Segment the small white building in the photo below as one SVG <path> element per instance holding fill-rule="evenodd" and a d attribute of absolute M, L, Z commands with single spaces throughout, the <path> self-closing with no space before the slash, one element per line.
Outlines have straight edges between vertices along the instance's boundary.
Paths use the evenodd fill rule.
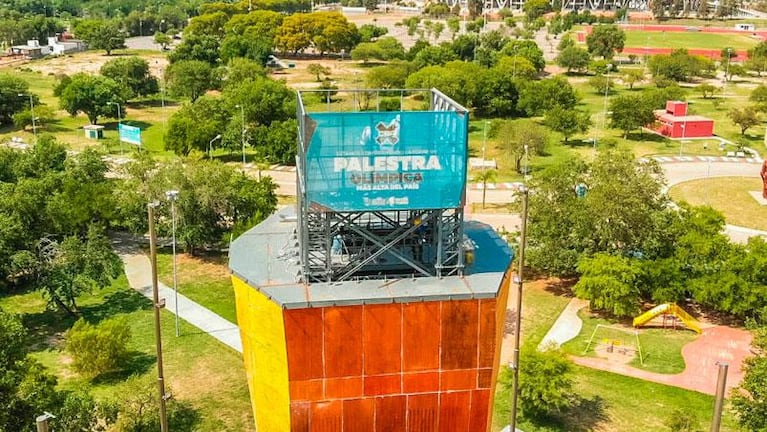
<path fill-rule="evenodd" d="M 27 59 L 33 59 L 40 58 L 47 55 L 51 52 L 50 47 L 46 46 L 41 46 L 37 40 L 28 40 L 26 45 L 15 45 L 11 47 L 11 53 L 15 55 L 20 55 Z"/>
<path fill-rule="evenodd" d="M 70 39 L 65 39 L 61 40 L 57 37 L 48 37 L 48 46 L 51 47 L 51 54 L 56 55 L 60 55 L 67 54 L 75 52 L 85 51 L 87 47 L 86 43 L 82 40 Z"/>
<path fill-rule="evenodd" d="M 750 23 L 739 23 L 735 24 L 735 30 L 746 31 L 750 31 L 752 32 L 756 30 L 755 25 Z"/>

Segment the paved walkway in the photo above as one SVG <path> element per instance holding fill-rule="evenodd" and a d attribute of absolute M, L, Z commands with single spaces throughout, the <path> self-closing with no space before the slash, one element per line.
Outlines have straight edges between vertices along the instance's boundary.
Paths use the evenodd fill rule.
<path fill-rule="evenodd" d="M 573 298 L 571 300 L 544 337 L 538 346 L 539 351 L 551 348 L 558 348 L 563 344 L 575 338 L 580 333 L 583 324 L 582 320 L 578 317 L 577 312 L 588 305 L 588 300 Z"/>
<path fill-rule="evenodd" d="M 179 317 L 238 352 L 242 354 L 242 345 L 239 330 L 236 325 L 214 313 L 183 295 L 178 294 L 178 313 Z M 117 240 L 116 251 L 124 263 L 125 273 L 131 288 L 139 292 L 149 299 L 153 298 L 151 275 L 151 266 L 149 257 L 127 241 Z M 159 283 L 159 297 L 165 300 L 165 310 L 171 314 L 175 314 L 176 308 L 174 290 L 161 283 Z"/>

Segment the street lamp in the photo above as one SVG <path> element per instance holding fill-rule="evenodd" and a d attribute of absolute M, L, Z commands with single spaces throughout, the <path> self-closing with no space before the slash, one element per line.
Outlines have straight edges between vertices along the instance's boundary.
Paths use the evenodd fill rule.
<path fill-rule="evenodd" d="M 731 53 L 732 49 L 728 47 L 726 50 L 727 54 L 727 60 L 725 76 L 725 81 L 723 89 L 723 96 L 725 100 L 724 102 L 726 103 L 726 93 L 728 80 L 729 72 L 729 67 L 731 59 Z"/>
<path fill-rule="evenodd" d="M 236 105 L 235 108 L 240 108 L 241 112 L 241 134 L 242 154 L 242 158 L 243 168 L 245 168 L 246 161 L 245 152 L 245 137 L 246 131 L 245 126 L 244 105 Z"/>
<path fill-rule="evenodd" d="M 524 146 L 525 157 L 525 161 L 524 176 L 525 181 L 527 181 L 528 177 L 529 161 L 529 157 L 528 146 L 526 143 Z"/>
<path fill-rule="evenodd" d="M 165 391 L 163 358 L 161 328 L 160 309 L 164 307 L 165 301 L 159 298 L 159 285 L 157 269 L 157 263 L 156 244 L 157 242 L 155 228 L 155 215 L 154 210 L 159 205 L 158 201 L 147 204 L 148 216 L 148 223 L 150 242 L 150 259 L 153 297 L 155 337 L 157 360 L 160 420 L 161 432 L 168 432 L 168 427 L 166 403 L 167 397 Z"/>
<path fill-rule="evenodd" d="M 486 167 L 485 162 L 486 153 L 486 149 L 487 131 L 488 121 L 485 121 L 484 124 L 483 135 L 482 156 L 482 167 L 483 171 Z"/>
<path fill-rule="evenodd" d="M 121 123 L 121 119 L 122 115 L 121 114 L 121 106 L 118 102 L 114 102 L 110 101 L 106 103 L 108 104 L 106 105 L 115 105 L 117 106 L 118 118 L 118 140 L 120 141 L 120 145 L 121 155 L 124 154 L 122 142 L 119 138 L 119 134 Z"/>
<path fill-rule="evenodd" d="M 608 63 L 606 66 L 606 75 L 605 73 L 606 79 L 605 90 L 603 106 L 603 116 L 602 133 L 604 134 L 606 128 L 607 122 L 607 115 L 608 99 L 610 84 L 610 76 L 609 74 L 613 67 L 613 65 Z M 596 138 L 595 140 L 594 148 L 596 151 Z"/>
<path fill-rule="evenodd" d="M 522 186 L 519 190 L 522 196 L 522 206 L 521 235 L 519 248 L 518 265 L 518 270 L 515 281 L 517 282 L 516 303 L 516 324 L 514 332 L 514 347 L 512 363 L 510 364 L 513 374 L 513 388 L 511 412 L 510 427 L 510 432 L 515 432 L 516 428 L 517 406 L 519 390 L 519 364 L 520 344 L 521 322 L 521 315 L 523 284 L 523 272 L 525 253 L 527 226 L 528 204 L 529 191 L 526 186 Z"/>
<path fill-rule="evenodd" d="M 36 125 L 36 121 L 34 109 L 34 102 L 33 95 L 31 94 L 25 95 L 27 94 L 19 93 L 18 96 L 20 97 L 24 97 L 28 96 L 29 98 L 31 116 L 32 120 L 33 134 L 35 142 L 35 145 L 37 142 Z"/>
<path fill-rule="evenodd" d="M 208 151 L 209 159 L 212 159 L 212 146 L 213 142 L 222 138 L 222 136 L 223 135 L 219 134 L 209 141 Z"/>
<path fill-rule="evenodd" d="M 167 199 L 171 202 L 172 224 L 172 244 L 173 266 L 173 281 L 175 313 L 175 328 L 177 338 L 180 334 L 179 325 L 178 302 L 178 293 L 177 270 L 176 245 L 176 214 L 175 203 L 178 197 L 179 192 L 176 190 L 170 190 L 165 193 Z"/>
<path fill-rule="evenodd" d="M 686 126 L 686 117 L 685 119 L 681 125 L 680 124 L 682 131 L 682 136 L 680 140 L 680 152 L 679 156 L 681 157 L 683 154 L 683 146 L 685 138 Z"/>

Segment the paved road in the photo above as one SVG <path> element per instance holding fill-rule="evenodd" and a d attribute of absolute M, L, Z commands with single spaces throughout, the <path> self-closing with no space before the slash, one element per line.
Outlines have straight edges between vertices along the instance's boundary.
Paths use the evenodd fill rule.
<path fill-rule="evenodd" d="M 178 294 L 178 316 L 236 351 L 242 354 L 242 345 L 239 330 L 237 326 L 183 295 Z M 149 258 L 131 241 L 127 238 L 121 237 L 113 240 L 117 252 L 124 264 L 124 268 L 130 287 L 152 300 L 153 294 L 151 276 L 151 266 Z M 166 309 L 171 314 L 175 314 L 176 308 L 174 290 L 161 283 L 159 283 L 159 298 L 165 299 Z"/>

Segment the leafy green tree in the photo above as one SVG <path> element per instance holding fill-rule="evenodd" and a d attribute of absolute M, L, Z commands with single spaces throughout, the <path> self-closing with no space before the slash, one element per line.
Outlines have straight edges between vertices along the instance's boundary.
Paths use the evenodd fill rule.
<path fill-rule="evenodd" d="M 171 116 L 168 122 L 168 128 L 165 138 L 165 149 L 180 155 L 187 155 L 194 149 L 205 153 L 212 139 L 223 132 L 230 117 L 230 113 L 222 99 L 207 96 L 203 96 L 191 103 L 183 106 Z"/>
<path fill-rule="evenodd" d="M 116 23 L 112 22 L 105 22 L 94 28 L 85 38 L 84 38 L 90 48 L 95 49 L 105 50 L 108 57 L 113 50 L 126 48 L 125 43 L 125 35 Z"/>
<path fill-rule="evenodd" d="M 577 296 L 589 300 L 591 310 L 603 310 L 618 317 L 625 317 L 632 316 L 640 312 L 641 300 L 641 292 L 638 285 L 641 272 L 640 267 L 629 258 L 600 253 L 596 253 L 593 257 L 586 257 L 579 261 L 578 268 L 581 277 L 574 287 L 574 291 Z"/>
<path fill-rule="evenodd" d="M 117 413 L 117 418 L 113 428 L 117 431 L 126 432 L 145 432 L 161 430 L 159 414 L 159 396 L 153 381 L 150 377 L 136 375 L 129 378 L 124 384 L 122 393 L 111 404 Z M 168 418 L 168 425 L 170 430 L 191 431 L 199 428 L 200 417 L 198 412 L 187 402 L 171 397 L 166 402 Z M 172 388 L 167 388 L 166 394 L 172 395 Z"/>
<path fill-rule="evenodd" d="M 747 106 L 741 109 L 739 108 L 733 108 L 728 112 L 728 116 L 732 121 L 735 124 L 740 128 L 741 136 L 745 136 L 745 132 L 750 128 L 759 124 L 760 122 L 757 109 L 751 106 Z"/>
<path fill-rule="evenodd" d="M 359 27 L 360 42 L 371 42 L 378 38 L 387 34 L 388 32 L 388 27 L 378 26 L 374 24 L 365 24 Z"/>
<path fill-rule="evenodd" d="M 246 81 L 254 81 L 266 77 L 266 71 L 262 65 L 252 60 L 244 58 L 234 58 L 227 64 L 222 77 L 222 83 L 224 88 L 234 86 Z"/>
<path fill-rule="evenodd" d="M 521 160 L 526 156 L 534 156 L 544 154 L 549 137 L 545 129 L 530 120 L 515 122 L 505 121 L 499 126 L 495 135 L 502 149 L 512 155 L 514 163 L 514 167 L 517 172 L 522 172 Z"/>
<path fill-rule="evenodd" d="M 101 75 L 109 78 L 129 89 L 131 93 L 130 97 L 145 96 L 159 92 L 158 80 L 151 74 L 148 62 L 144 59 L 134 56 L 132 57 L 123 57 L 111 60 L 102 65 L 100 71 Z"/>
<path fill-rule="evenodd" d="M 95 76 L 83 73 L 79 73 L 72 76 L 70 81 L 61 92 L 60 101 L 61 108 L 67 111 L 70 115 L 75 116 L 81 112 L 86 114 L 91 124 L 97 124 L 99 117 L 118 118 L 117 104 L 124 106 L 129 92 L 127 88 L 109 77 Z"/>
<path fill-rule="evenodd" d="M 428 66 L 413 73 L 407 78 L 406 87 L 411 88 L 438 88 L 447 95 L 463 105 L 473 107 L 479 107 L 486 98 L 483 91 L 483 87 L 486 83 L 478 79 L 485 73 L 485 69 L 475 63 L 470 63 L 459 61 L 451 61 L 442 66 Z"/>
<path fill-rule="evenodd" d="M 565 354 L 559 351 L 549 351 L 523 350 L 520 357 L 519 384 L 519 403 L 525 417 L 540 419 L 560 413 L 570 407 L 574 399 L 574 382 L 572 377 L 573 367 Z M 512 387 L 512 374 L 510 369 L 504 368 L 500 381 L 503 387 L 509 391 Z"/>
<path fill-rule="evenodd" d="M 122 271 L 121 261 L 111 248 L 111 244 L 101 228 L 91 225 L 84 240 L 76 236 L 65 237 L 59 244 L 52 242 L 41 248 L 41 266 L 38 277 L 40 287 L 52 307 L 62 309 L 73 315 L 77 312 L 76 298 L 81 294 L 89 293 L 98 288 L 103 288 L 109 285 Z"/>
<path fill-rule="evenodd" d="M 701 77 L 713 70 L 713 62 L 701 56 L 694 55 L 690 55 L 686 49 L 678 49 L 667 55 L 660 55 L 652 56 L 649 61 L 648 66 L 654 77 L 664 77 L 674 81 L 689 81 L 694 77 Z"/>
<path fill-rule="evenodd" d="M 193 17 L 184 31 L 184 36 L 208 36 L 220 39 L 224 37 L 224 28 L 230 17 L 225 12 L 216 12 L 203 14 Z"/>
<path fill-rule="evenodd" d="M 593 32 L 586 37 L 586 41 L 589 53 L 593 56 L 603 57 L 605 59 L 612 59 L 616 52 L 622 52 L 625 44 L 626 36 L 624 32 L 618 27 L 614 25 L 601 25 L 593 27 Z"/>
<path fill-rule="evenodd" d="M 623 72 L 621 77 L 621 81 L 631 89 L 633 89 L 634 85 L 638 82 L 643 81 L 645 77 L 643 71 L 639 69 L 628 69 Z"/>
<path fill-rule="evenodd" d="M 614 86 L 614 80 L 611 80 L 608 76 L 602 75 L 595 75 L 589 79 L 589 85 L 594 89 L 597 94 L 604 95 L 612 91 Z"/>
<path fill-rule="evenodd" d="M 523 83 L 520 89 L 520 95 L 518 104 L 518 108 L 531 116 L 541 115 L 555 106 L 559 106 L 566 109 L 574 108 L 579 101 L 579 97 L 575 90 L 565 78 L 558 76 L 556 77 L 539 81 Z"/>
<path fill-rule="evenodd" d="M 544 70 L 545 64 L 545 60 L 543 56 L 543 52 L 536 42 L 531 40 L 513 40 L 504 45 L 500 52 L 501 55 L 514 56 L 521 56 L 529 60 L 539 72 Z"/>
<path fill-rule="evenodd" d="M 624 131 L 624 137 L 633 130 L 649 125 L 655 121 L 655 117 L 653 111 L 656 108 L 652 105 L 652 101 L 644 95 L 624 94 L 611 99 L 609 106 L 610 113 L 610 126 Z"/>
<path fill-rule="evenodd" d="M 767 380 L 767 357 L 763 354 L 746 359 L 744 369 L 745 373 L 742 381 L 738 388 L 733 392 L 732 401 L 733 406 L 738 418 L 739 423 L 742 427 L 752 431 L 762 431 L 767 430 L 767 387 L 765 383 Z"/>
<path fill-rule="evenodd" d="M 538 77 L 538 72 L 530 61 L 521 56 L 507 57 L 509 56 L 501 56 L 493 68 L 495 70 L 502 74 L 504 74 L 514 80 L 518 78 L 522 80 L 532 80 Z"/>
<path fill-rule="evenodd" d="M 30 101 L 28 95 L 28 83 L 23 79 L 10 75 L 4 74 L 0 74 L 0 124 L 8 124 L 12 122 L 13 115 L 24 110 L 29 108 Z M 39 103 L 36 95 L 33 95 L 33 102 Z"/>
<path fill-rule="evenodd" d="M 699 430 L 698 425 L 698 421 L 694 412 L 689 409 L 681 410 L 683 409 L 675 409 L 664 423 L 672 432 L 695 432 Z"/>
<path fill-rule="evenodd" d="M 557 63 L 560 67 L 566 68 L 568 73 L 574 70 L 579 72 L 584 70 L 588 67 L 590 59 L 589 53 L 585 50 L 571 45 L 560 52 L 556 59 Z"/>
<path fill-rule="evenodd" d="M 181 43 L 175 47 L 173 51 L 168 56 L 169 62 L 174 63 L 181 61 L 190 60 L 202 61 L 214 66 L 218 64 L 220 56 L 219 54 L 220 42 L 216 37 L 204 35 L 200 36 L 194 35 L 184 36 L 184 38 Z"/>
<path fill-rule="evenodd" d="M 241 57 L 256 61 L 262 65 L 266 65 L 269 55 L 271 55 L 273 48 L 272 40 L 262 35 L 254 34 L 249 28 L 245 35 L 232 34 L 228 35 L 222 40 L 220 48 L 220 57 L 223 62 L 227 62 L 233 59 Z"/>
<path fill-rule="evenodd" d="M 162 50 L 167 50 L 168 46 L 172 43 L 172 38 L 168 34 L 158 31 L 154 33 L 153 39 L 154 43 L 160 45 Z"/>
<path fill-rule="evenodd" d="M 575 109 L 566 109 L 559 106 L 555 106 L 545 113 L 544 122 L 548 127 L 555 131 L 563 134 L 565 144 L 567 144 L 570 137 L 577 133 L 586 133 L 592 124 L 589 114 Z"/>
<path fill-rule="evenodd" d="M 547 0 L 528 0 L 524 2 L 523 8 L 527 21 L 533 21 L 551 10 L 551 3 Z"/>
<path fill-rule="evenodd" d="M 82 319 L 78 320 L 67 332 L 65 337 L 66 341 L 65 350 L 73 359 L 72 366 L 75 371 L 86 376 L 94 377 L 104 373 L 120 369 L 129 357 L 128 345 L 131 338 L 131 329 L 125 320 L 120 318 L 111 318 L 94 325 L 89 323 Z"/>
<path fill-rule="evenodd" d="M 413 69 L 409 63 L 394 63 L 386 65 L 372 68 L 366 73 L 365 82 L 369 88 L 404 88 L 407 78 Z"/>
<path fill-rule="evenodd" d="M 284 82 L 263 78 L 245 82 L 236 85 L 228 86 L 223 93 L 223 97 L 231 106 L 238 105 L 243 106 L 247 124 L 255 123 L 262 125 L 268 125 L 275 121 L 287 120 L 295 117 L 295 93 L 286 86 Z"/>
<path fill-rule="evenodd" d="M 472 181 L 483 184 L 482 203 L 482 208 L 485 209 L 487 184 L 494 181 L 497 175 L 497 171 L 489 169 L 482 169 L 474 174 Z"/>
<path fill-rule="evenodd" d="M 760 84 L 750 92 L 749 101 L 754 103 L 758 106 L 767 106 L 767 88 L 764 84 Z"/>
<path fill-rule="evenodd" d="M 257 126 L 254 132 L 255 137 L 254 141 L 254 145 L 260 158 L 271 163 L 287 165 L 291 165 L 295 164 L 297 133 L 297 122 L 293 119 L 273 121 L 269 126 Z"/>
<path fill-rule="evenodd" d="M 447 28 L 450 32 L 451 36 L 451 40 L 455 40 L 456 35 L 457 35 L 460 30 L 460 21 L 458 17 L 449 17 L 446 21 Z"/>
<path fill-rule="evenodd" d="M 421 69 L 427 66 L 443 65 L 457 59 L 457 57 L 453 51 L 446 46 L 427 46 L 420 50 L 413 60 L 416 69 Z"/>
<path fill-rule="evenodd" d="M 307 66 L 307 72 L 315 76 L 317 82 L 321 81 L 320 75 L 326 75 L 326 76 L 330 74 L 330 70 L 326 67 L 321 64 L 317 63 L 312 63 Z"/>
<path fill-rule="evenodd" d="M 208 90 L 218 87 L 214 80 L 213 71 L 208 63 L 198 60 L 183 60 L 171 64 L 166 71 L 166 80 L 169 91 L 175 96 L 189 97 L 193 103 Z"/>
<path fill-rule="evenodd" d="M 45 124 L 50 123 L 55 117 L 55 113 L 53 109 L 46 105 L 35 105 L 34 110 L 34 117 L 35 119 L 34 124 L 37 128 L 41 128 Z M 18 112 L 12 116 L 14 126 L 18 128 L 24 129 L 28 126 L 34 125 L 32 119 L 33 117 L 31 109 L 26 109 L 26 110 Z"/>

